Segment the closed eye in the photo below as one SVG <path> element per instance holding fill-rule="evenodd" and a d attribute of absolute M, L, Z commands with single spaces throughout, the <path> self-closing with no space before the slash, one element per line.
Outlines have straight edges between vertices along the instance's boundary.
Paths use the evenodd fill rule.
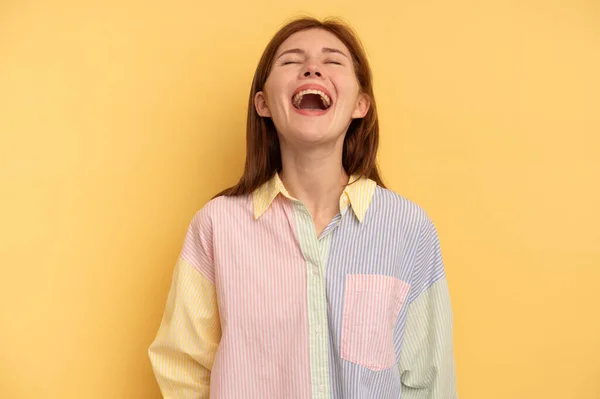
<path fill-rule="evenodd" d="M 327 64 L 342 65 L 342 63 L 337 61 L 326 61 L 326 65 Z"/>
<path fill-rule="evenodd" d="M 296 64 L 300 63 L 297 61 L 286 61 L 281 64 L 283 65 Z"/>

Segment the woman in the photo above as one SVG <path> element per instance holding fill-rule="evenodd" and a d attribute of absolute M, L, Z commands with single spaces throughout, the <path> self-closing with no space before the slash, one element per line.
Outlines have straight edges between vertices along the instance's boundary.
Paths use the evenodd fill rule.
<path fill-rule="evenodd" d="M 449 297 L 436 229 L 422 208 L 383 187 L 375 162 L 378 143 L 378 122 L 370 71 L 364 51 L 355 35 L 343 23 L 302 18 L 283 26 L 267 46 L 256 71 L 250 95 L 247 129 L 247 155 L 244 173 L 238 184 L 215 197 L 196 214 L 190 225 L 174 274 L 163 321 L 149 353 L 160 388 L 166 398 L 280 399 L 297 398 L 456 398 Z"/>

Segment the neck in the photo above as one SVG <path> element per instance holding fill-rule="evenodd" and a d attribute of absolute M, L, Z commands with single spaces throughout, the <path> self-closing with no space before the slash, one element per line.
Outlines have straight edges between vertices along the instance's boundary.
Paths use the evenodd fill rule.
<path fill-rule="evenodd" d="M 330 221 L 339 211 L 339 199 L 348 182 L 349 177 L 345 172 L 342 165 L 342 141 L 341 145 L 336 145 L 331 148 L 317 148 L 309 150 L 295 151 L 289 149 L 283 142 L 281 147 L 282 153 L 282 170 L 279 177 L 290 194 L 305 205 L 315 221 L 320 220 Z"/>

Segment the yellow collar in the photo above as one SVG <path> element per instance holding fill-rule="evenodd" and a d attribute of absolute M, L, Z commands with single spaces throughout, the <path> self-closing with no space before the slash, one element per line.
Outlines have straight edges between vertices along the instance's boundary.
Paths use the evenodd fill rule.
<path fill-rule="evenodd" d="M 344 214 L 350 204 L 359 221 L 362 222 L 369 206 L 377 184 L 372 180 L 363 177 L 355 176 L 351 176 L 349 182 L 340 198 L 340 211 Z M 252 193 L 254 212 L 254 218 L 257 219 L 264 214 L 278 194 L 281 194 L 293 201 L 298 201 L 291 196 L 285 188 L 278 174 L 276 172 L 273 177 Z"/>

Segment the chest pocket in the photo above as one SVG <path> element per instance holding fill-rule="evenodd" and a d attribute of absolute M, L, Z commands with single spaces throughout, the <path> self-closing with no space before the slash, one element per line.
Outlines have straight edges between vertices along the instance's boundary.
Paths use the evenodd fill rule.
<path fill-rule="evenodd" d="M 381 275 L 347 275 L 345 283 L 345 294 L 343 307 L 341 345 L 341 357 L 345 360 L 361 365 L 375 371 L 383 370 L 394 366 L 396 362 L 393 334 L 399 313 L 405 301 L 410 285 L 394 277 Z"/>

